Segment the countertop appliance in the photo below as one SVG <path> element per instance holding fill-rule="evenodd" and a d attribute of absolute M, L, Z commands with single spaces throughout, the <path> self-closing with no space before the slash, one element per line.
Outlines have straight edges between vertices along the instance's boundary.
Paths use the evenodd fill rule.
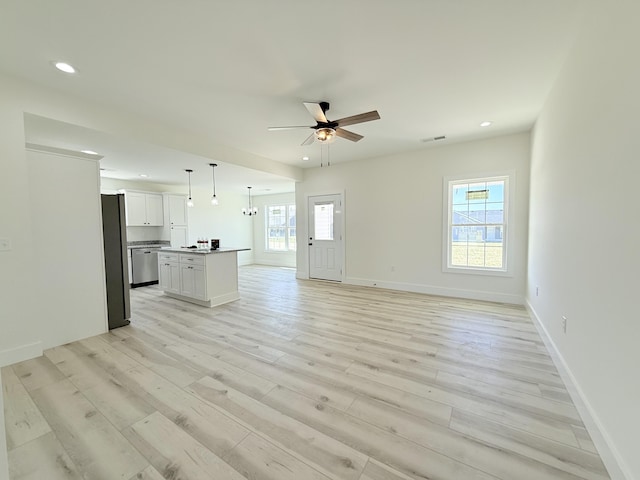
<path fill-rule="evenodd" d="M 124 194 L 108 195 L 101 196 L 104 250 L 108 319 L 108 329 L 112 329 L 128 325 L 130 316 L 130 296 L 128 274 L 128 265 Z"/>
<path fill-rule="evenodd" d="M 158 270 L 158 254 L 159 248 L 136 248 L 131 249 L 132 267 L 132 287 L 136 287 L 157 284 L 159 279 Z"/>

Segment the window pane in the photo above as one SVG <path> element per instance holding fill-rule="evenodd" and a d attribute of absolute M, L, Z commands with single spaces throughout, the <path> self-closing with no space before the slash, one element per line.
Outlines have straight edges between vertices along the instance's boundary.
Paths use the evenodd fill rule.
<path fill-rule="evenodd" d="M 491 268 L 502 268 L 503 264 L 503 247 L 502 242 L 498 243 L 487 243 L 485 250 L 485 266 Z"/>
<path fill-rule="evenodd" d="M 487 187 L 489 191 L 489 195 L 488 200 L 490 202 L 504 202 L 504 181 L 500 180 L 500 181 L 487 182 Z"/>
<path fill-rule="evenodd" d="M 506 179 L 499 180 L 450 183 L 449 214 L 451 221 L 449 228 L 450 239 L 448 258 L 449 266 L 494 269 L 502 269 L 504 265 L 504 258 L 505 240 L 504 236 L 505 222 L 505 193 Z"/>
<path fill-rule="evenodd" d="M 295 251 L 296 249 L 296 229 L 294 228 L 290 228 L 289 231 L 289 250 L 291 250 Z"/>
<path fill-rule="evenodd" d="M 468 184 L 459 184 L 452 187 L 452 202 L 454 205 L 461 204 L 468 204 L 467 197 L 466 197 L 468 190 Z"/>
<path fill-rule="evenodd" d="M 334 206 L 332 202 L 327 204 L 318 204 L 314 205 L 314 222 L 315 240 L 334 240 L 333 221 L 333 214 Z"/>
<path fill-rule="evenodd" d="M 470 204 L 474 204 L 478 203 L 483 204 L 486 202 L 485 194 L 484 192 L 487 188 L 487 184 L 484 182 L 480 183 L 475 183 L 469 184 L 467 197 Z"/>
<path fill-rule="evenodd" d="M 502 224 L 504 221 L 504 203 L 486 203 L 486 223 L 491 224 Z"/>

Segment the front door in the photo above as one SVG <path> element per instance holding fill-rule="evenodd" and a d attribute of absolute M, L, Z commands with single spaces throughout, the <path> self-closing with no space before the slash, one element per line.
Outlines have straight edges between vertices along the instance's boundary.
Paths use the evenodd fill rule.
<path fill-rule="evenodd" d="M 308 241 L 309 249 L 309 278 L 342 281 L 343 244 L 342 233 L 342 197 L 339 193 L 331 195 L 313 196 L 308 198 L 309 237 Z"/>

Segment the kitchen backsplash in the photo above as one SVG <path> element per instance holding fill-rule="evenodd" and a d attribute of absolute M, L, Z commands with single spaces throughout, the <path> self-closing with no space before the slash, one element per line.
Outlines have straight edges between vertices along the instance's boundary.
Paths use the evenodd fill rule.
<path fill-rule="evenodd" d="M 142 226 L 138 227 L 127 227 L 127 238 L 128 242 L 143 241 L 147 241 L 158 240 L 162 239 L 163 227 L 147 227 Z"/>

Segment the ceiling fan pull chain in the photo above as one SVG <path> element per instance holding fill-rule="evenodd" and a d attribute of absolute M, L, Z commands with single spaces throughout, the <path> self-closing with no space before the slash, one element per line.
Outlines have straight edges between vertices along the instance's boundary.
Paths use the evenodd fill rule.
<path fill-rule="evenodd" d="M 327 165 L 329 168 L 330 164 L 330 146 L 331 145 L 327 144 Z"/>

